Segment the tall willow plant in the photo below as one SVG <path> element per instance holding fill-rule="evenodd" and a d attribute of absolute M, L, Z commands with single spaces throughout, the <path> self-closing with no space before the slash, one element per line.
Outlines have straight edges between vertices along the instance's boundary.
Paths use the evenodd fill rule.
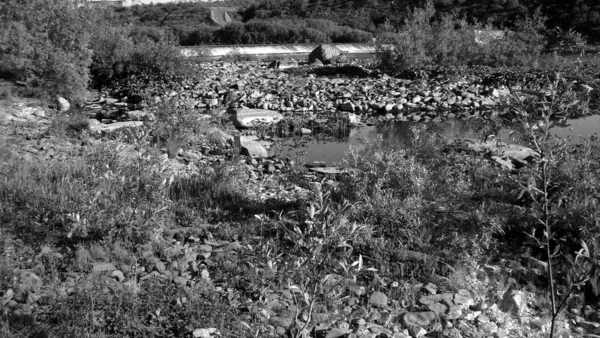
<path fill-rule="evenodd" d="M 567 165 L 574 147 L 569 140 L 550 135 L 550 129 L 557 120 L 564 120 L 577 110 L 587 110 L 587 100 L 580 100 L 581 94 L 574 91 L 573 85 L 557 74 L 556 79 L 550 83 L 547 92 L 522 91 L 518 94 L 513 93 L 513 98 L 518 114 L 531 121 L 524 121 L 527 131 L 526 137 L 537 154 L 536 165 L 520 171 L 520 185 L 522 189 L 519 197 L 528 196 L 531 203 L 531 210 L 539 226 L 526 233 L 537 246 L 544 251 L 549 287 L 551 307 L 551 320 L 550 337 L 554 337 L 556 326 L 556 320 L 574 292 L 591 280 L 596 288 L 597 272 L 600 266 L 592 245 L 587 245 L 599 237 L 585 236 L 587 226 L 598 224 L 598 214 L 593 212 L 587 214 L 587 221 L 576 225 L 580 228 L 579 242 L 575 244 L 572 238 L 565 238 L 564 231 L 568 222 L 561 217 L 566 212 L 571 215 L 577 206 L 569 206 L 569 200 L 586 198 L 584 194 L 574 191 L 581 188 L 570 182 L 578 178 L 568 174 Z M 566 268 L 558 269 L 558 259 L 568 263 Z M 589 166 L 583 165 L 584 171 L 590 170 Z M 589 158 L 578 159 L 587 163 Z M 584 176 L 591 172 L 579 172 Z M 563 184 L 566 176 L 567 184 Z"/>

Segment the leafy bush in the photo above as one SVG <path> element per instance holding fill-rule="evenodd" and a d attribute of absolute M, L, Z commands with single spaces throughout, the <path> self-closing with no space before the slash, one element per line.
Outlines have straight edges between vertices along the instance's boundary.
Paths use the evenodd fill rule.
<path fill-rule="evenodd" d="M 82 101 L 89 81 L 89 67 L 91 60 L 91 51 L 88 46 L 90 41 L 89 20 L 92 14 L 84 7 L 79 9 L 75 2 L 54 0 L 49 2 L 40 0 L 26 1 L 11 0 L 0 3 L 0 50 L 0 75 L 25 82 L 31 87 L 39 87 L 48 96 L 60 95 L 75 101 Z"/>
<path fill-rule="evenodd" d="M 162 177 L 164 168 L 156 157 L 129 153 L 131 157 L 127 159 L 116 153 L 109 143 L 105 145 L 91 148 L 83 158 L 68 163 L 32 164 L 19 168 L 15 166 L 7 169 L 12 174 L 12 178 L 1 185 L 0 194 L 7 211 L 2 216 L 3 223 L 16 237 L 27 236 L 28 243 L 37 244 L 68 240 L 74 243 L 95 239 L 116 237 L 133 241 L 144 240 L 152 235 L 152 229 L 148 223 L 150 217 L 157 217 L 155 210 L 161 210 L 165 204 L 166 183 Z M 105 210 L 116 210 L 116 215 L 112 213 L 107 214 Z M 46 231 L 49 226 L 53 231 Z"/>
<path fill-rule="evenodd" d="M 537 12 L 533 17 L 522 20 L 516 23 L 515 31 L 493 31 L 491 26 L 485 26 L 477 23 L 469 25 L 466 21 L 446 15 L 439 15 L 430 1 L 424 8 L 414 10 L 406 20 L 406 24 L 397 34 L 389 33 L 383 34 L 378 41 L 378 56 L 381 62 L 381 66 L 384 70 L 395 72 L 407 69 L 432 65 L 453 66 L 469 65 L 518 66 L 535 66 L 545 44 L 545 39 L 542 33 L 543 27 L 543 19 Z"/>
<path fill-rule="evenodd" d="M 179 25 L 174 27 L 174 32 L 178 39 L 180 45 L 185 46 L 190 46 L 207 44 L 211 44 L 215 43 L 215 34 L 219 29 L 218 27 L 206 24 L 201 24 L 199 25 L 191 26 L 187 26 Z"/>
<path fill-rule="evenodd" d="M 524 91 L 532 97 L 514 95 L 513 99 L 522 116 L 540 119 L 540 123 L 533 124 L 525 120 L 526 132 L 524 137 L 539 157 L 535 164 L 520 170 L 516 178 L 521 186 L 521 191 L 518 198 L 535 221 L 521 224 L 522 229 L 527 235 L 531 248 L 528 254 L 544 262 L 550 295 L 551 337 L 555 329 L 555 323 L 563 307 L 567 304 L 572 293 L 589 283 L 595 298 L 600 294 L 597 281 L 600 274 L 600 254 L 598 245 L 600 236 L 597 225 L 600 221 L 600 214 L 597 209 L 598 200 L 598 148 L 587 140 L 575 146 L 568 140 L 550 135 L 550 129 L 556 118 L 567 118 L 574 110 L 587 110 L 588 100 L 578 100 L 572 84 L 557 74 L 554 80 L 547 85 L 551 96 L 547 97 L 540 92 Z"/>
<path fill-rule="evenodd" d="M 173 38 L 160 31 L 133 30 L 126 27 L 112 27 L 106 24 L 98 27 L 94 32 L 94 52 L 91 70 L 95 86 L 99 87 L 120 84 L 121 95 L 140 94 L 146 87 L 159 86 L 167 82 L 183 72 L 184 66 L 182 57 L 173 43 Z"/>
<path fill-rule="evenodd" d="M 491 202 L 483 211 L 477 200 L 480 179 L 474 174 L 494 170 L 492 166 L 483 159 L 464 157 L 452 152 L 443 153 L 444 145 L 441 140 L 415 129 L 415 144 L 408 150 L 398 150 L 388 149 L 380 142 L 369 141 L 355 147 L 351 147 L 344 165 L 349 174 L 342 180 L 338 193 L 356 205 L 354 219 L 376 225 L 373 230 L 387 241 L 411 250 L 422 252 L 435 252 L 450 260 L 475 259 L 485 252 L 483 248 L 493 249 L 495 242 L 494 235 L 500 231 L 501 215 L 493 209 L 496 201 Z"/>
<path fill-rule="evenodd" d="M 46 131 L 46 133 L 61 137 L 70 137 L 77 138 L 85 131 L 89 129 L 90 121 L 86 112 L 79 108 L 75 108 L 67 114 L 56 114 L 51 121 L 51 125 Z"/>

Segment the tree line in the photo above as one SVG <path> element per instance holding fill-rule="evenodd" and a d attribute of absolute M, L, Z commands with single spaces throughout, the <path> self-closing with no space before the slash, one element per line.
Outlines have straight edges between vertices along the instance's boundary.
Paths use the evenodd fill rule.
<path fill-rule="evenodd" d="M 236 22 L 222 28 L 211 22 L 209 3 L 188 3 L 147 5 L 115 8 L 119 22 L 138 26 L 157 27 L 172 32 L 181 45 L 257 43 L 346 42 L 365 42 L 380 32 L 393 31 L 402 28 L 414 8 L 423 8 L 428 0 L 252 0 L 248 1 L 230 1 L 218 6 L 236 6 L 237 10 L 229 13 Z M 564 30 L 572 28 L 588 37 L 590 42 L 600 41 L 600 2 L 592 0 L 431 0 L 439 15 L 450 14 L 463 19 L 470 23 L 486 23 L 500 29 L 512 29 L 518 21 L 532 15 L 538 9 L 546 18 L 546 26 L 550 28 L 559 27 Z"/>

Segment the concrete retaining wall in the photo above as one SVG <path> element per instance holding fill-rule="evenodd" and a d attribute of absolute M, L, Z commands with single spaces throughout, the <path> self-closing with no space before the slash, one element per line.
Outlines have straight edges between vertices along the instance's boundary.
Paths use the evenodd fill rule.
<path fill-rule="evenodd" d="M 182 54 L 191 57 L 202 57 L 215 58 L 232 55 L 244 55 L 261 57 L 294 55 L 297 56 L 307 55 L 321 44 L 291 44 L 289 45 L 244 45 L 222 46 L 217 45 L 211 46 L 183 47 L 180 48 Z M 356 43 L 354 44 L 331 44 L 349 55 L 367 55 L 375 53 L 375 45 L 366 43 L 362 44 Z"/>

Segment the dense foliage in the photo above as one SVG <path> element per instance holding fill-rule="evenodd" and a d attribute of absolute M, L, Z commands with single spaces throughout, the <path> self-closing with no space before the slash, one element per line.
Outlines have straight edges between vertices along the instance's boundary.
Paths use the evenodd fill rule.
<path fill-rule="evenodd" d="M 440 13 L 454 14 L 467 19 L 471 24 L 476 21 L 490 23 L 499 28 L 514 28 L 517 21 L 533 14 L 539 7 L 542 14 L 548 17 L 548 27 L 558 26 L 564 30 L 574 27 L 579 31 L 587 35 L 593 40 L 600 38 L 600 3 L 594 0 L 565 1 L 557 0 L 436 0 L 432 2 Z M 245 20 L 256 18 L 264 19 L 286 17 L 310 19 L 319 18 L 326 18 L 334 21 L 341 25 L 372 32 L 382 30 L 402 27 L 412 8 L 425 6 L 426 0 L 370 0 L 366 1 L 316 0 L 297 1 L 293 0 L 264 0 L 247 7 L 242 13 Z"/>
<path fill-rule="evenodd" d="M 89 45 L 91 32 L 89 22 L 90 12 L 85 9 L 76 10 L 76 3 L 72 1 L 48 1 L 38 0 L 30 1 L 8 0 L 0 3 L 0 73 L 3 77 L 25 82 L 32 87 L 62 95 L 78 100 L 82 98 L 89 81 L 88 69 L 91 59 L 92 52 Z"/>
<path fill-rule="evenodd" d="M 177 49 L 173 37 L 161 29 L 153 27 L 133 26 L 122 26 L 117 23 L 111 10 L 94 9 L 84 6 L 78 6 L 78 2 L 69 0 L 41 1 L 29 1 L 11 0 L 0 3 L 0 77 L 22 83 L 36 94 L 53 100 L 56 94 L 75 102 L 81 102 L 89 85 L 99 87 L 123 80 L 140 85 L 172 79 L 178 71 L 183 68 L 182 59 Z"/>
<path fill-rule="evenodd" d="M 444 66 L 486 65 L 497 66 L 536 66 L 539 62 L 539 58 L 546 44 L 546 38 L 544 34 L 545 27 L 540 14 L 536 12 L 533 17 L 528 17 L 515 23 L 515 29 L 508 31 L 481 33 L 492 27 L 478 24 L 471 24 L 450 15 L 437 12 L 432 3 L 428 3 L 425 8 L 413 10 L 406 23 L 398 33 L 382 35 L 379 44 L 379 54 L 382 68 L 389 72 L 413 69 L 420 67 L 433 65 Z"/>
<path fill-rule="evenodd" d="M 211 17 L 211 10 L 206 4 L 198 3 L 182 3 L 178 4 L 161 4 L 153 6 L 135 6 L 115 9 L 115 17 L 123 24 L 132 24 L 139 27 L 158 27 L 166 31 L 172 32 L 178 39 L 179 45 L 220 44 L 269 44 L 276 43 L 369 42 L 373 37 L 372 33 L 359 29 L 355 29 L 325 17 L 320 19 L 312 20 L 305 20 L 301 17 L 255 17 L 251 14 L 253 6 L 244 4 L 251 7 L 247 10 L 241 8 L 241 14 L 237 14 L 234 7 L 226 13 L 235 21 L 223 26 L 218 26 Z"/>
<path fill-rule="evenodd" d="M 114 9 L 121 23 L 144 27 L 158 27 L 175 35 L 180 45 L 256 43 L 347 42 L 369 42 L 373 34 L 388 31 L 394 31 L 404 26 L 413 9 L 425 6 L 427 0 L 380 0 L 358 1 L 322 0 L 254 0 L 250 1 L 231 1 L 220 3 L 220 7 L 231 6 L 228 14 L 234 22 L 223 27 L 216 24 L 211 17 L 211 5 L 204 3 L 175 3 L 126 7 Z M 482 22 L 496 28 L 515 29 L 520 20 L 533 15 L 538 8 L 541 14 L 547 18 L 547 28 L 557 27 L 565 31 L 573 28 L 593 41 L 600 39 L 600 4 L 593 0 L 568 1 L 550 0 L 434 0 L 433 4 L 440 14 L 454 15 L 471 24 Z M 232 38 L 223 37 L 232 31 L 236 31 Z"/>

